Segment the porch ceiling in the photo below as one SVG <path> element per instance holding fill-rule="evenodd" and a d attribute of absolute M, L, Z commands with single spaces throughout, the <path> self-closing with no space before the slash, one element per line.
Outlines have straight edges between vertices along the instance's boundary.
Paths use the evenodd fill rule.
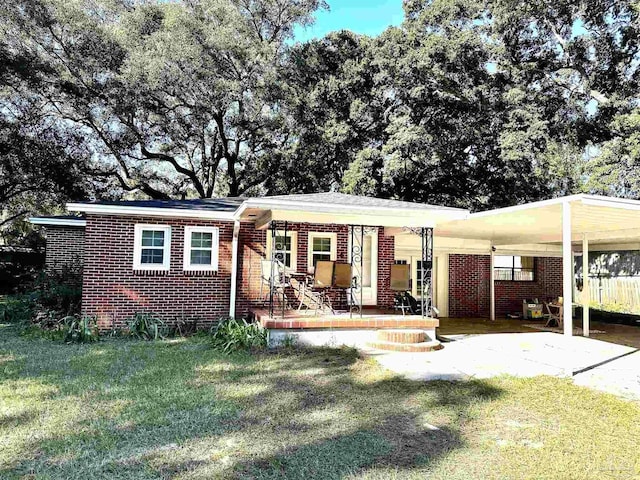
<path fill-rule="evenodd" d="M 640 201 L 587 195 L 578 195 L 472 214 L 467 219 L 437 224 L 435 232 L 437 236 L 458 238 L 490 240 L 493 245 L 540 244 L 562 244 L 562 202 L 569 202 L 571 206 L 572 240 L 578 242 L 586 235 L 591 244 L 604 244 L 636 242 L 640 241 Z"/>

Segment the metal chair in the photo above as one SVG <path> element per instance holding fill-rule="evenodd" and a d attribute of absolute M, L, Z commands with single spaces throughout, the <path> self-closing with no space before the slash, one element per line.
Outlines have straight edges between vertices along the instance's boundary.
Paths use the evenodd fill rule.
<path fill-rule="evenodd" d="M 284 294 L 286 287 L 288 287 L 290 283 L 290 279 L 286 276 L 286 267 L 281 262 L 262 259 L 261 262 L 261 273 L 260 296 L 264 304 L 268 304 L 271 285 L 271 279 L 273 274 L 273 287 L 275 291 L 280 294 Z M 263 297 L 263 288 L 266 287 L 266 292 Z"/>
<path fill-rule="evenodd" d="M 557 303 L 553 304 L 546 302 L 544 303 L 547 314 L 547 322 L 545 323 L 545 327 L 553 326 L 552 325 L 554 322 L 556 327 L 563 328 L 563 305 L 562 298 L 559 298 Z M 552 309 L 557 309 L 557 312 L 553 312 Z"/>
<path fill-rule="evenodd" d="M 396 264 L 391 265 L 390 280 L 390 290 L 397 292 L 394 296 L 394 309 L 402 311 L 403 317 L 406 313 L 406 311 L 412 312 L 412 307 L 407 295 L 407 292 L 411 290 L 410 273 L 410 265 L 406 264 Z"/>

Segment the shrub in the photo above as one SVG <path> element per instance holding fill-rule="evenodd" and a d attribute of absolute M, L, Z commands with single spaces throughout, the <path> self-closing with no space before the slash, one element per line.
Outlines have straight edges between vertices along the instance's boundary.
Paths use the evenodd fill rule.
<path fill-rule="evenodd" d="M 34 291 L 35 299 L 39 306 L 39 310 L 49 312 L 55 312 L 56 316 L 61 317 L 76 315 L 80 313 L 82 294 L 82 270 L 81 266 L 73 264 L 68 264 L 50 272 L 43 273 L 36 282 L 34 286 Z"/>
<path fill-rule="evenodd" d="M 25 325 L 30 323 L 35 311 L 36 303 L 31 295 L 23 294 L 21 295 L 14 295 L 5 297 L 4 301 L 0 303 L 0 321 Z"/>
<path fill-rule="evenodd" d="M 213 347 L 225 353 L 230 353 L 242 350 L 246 351 L 266 348 L 268 342 L 267 331 L 257 324 L 253 323 L 249 323 L 243 319 L 238 320 L 234 318 L 226 318 L 221 320 L 212 328 L 211 332 Z"/>
<path fill-rule="evenodd" d="M 87 316 L 77 317 L 79 316 L 66 316 L 63 320 L 64 341 L 68 343 L 91 343 L 99 340 L 99 332 L 97 326 L 97 321 L 95 317 Z"/>
<path fill-rule="evenodd" d="M 133 319 L 127 321 L 129 334 L 135 338 L 147 340 L 154 340 L 163 339 L 168 330 L 166 324 L 158 317 L 150 313 L 136 313 Z"/>

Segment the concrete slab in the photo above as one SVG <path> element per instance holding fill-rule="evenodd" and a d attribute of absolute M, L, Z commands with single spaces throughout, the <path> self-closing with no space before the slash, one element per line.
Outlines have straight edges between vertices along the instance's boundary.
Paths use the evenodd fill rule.
<path fill-rule="evenodd" d="M 619 358 L 579 374 L 575 375 L 574 380 L 576 384 L 585 386 L 620 396 L 632 400 L 640 401 L 640 350 Z"/>
<path fill-rule="evenodd" d="M 577 372 L 586 371 L 576 376 L 576 383 L 586 384 L 595 388 L 619 391 L 631 399 L 637 392 L 640 399 L 640 352 L 636 353 L 634 348 L 582 337 L 565 337 L 556 333 L 543 332 L 539 333 L 493 334 L 459 337 L 455 340 L 444 344 L 445 348 L 439 351 L 423 353 L 384 352 L 365 350 L 365 354 L 374 358 L 384 367 L 412 380 L 464 380 L 474 378 L 488 378 L 504 374 L 522 377 L 530 377 L 539 375 L 570 376 Z"/>

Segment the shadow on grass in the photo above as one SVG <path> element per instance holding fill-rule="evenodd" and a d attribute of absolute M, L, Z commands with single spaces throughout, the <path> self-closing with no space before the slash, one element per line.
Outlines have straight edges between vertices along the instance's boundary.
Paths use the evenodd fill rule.
<path fill-rule="evenodd" d="M 224 356 L 212 351 L 207 344 L 196 340 L 150 343 L 114 340 L 92 345 L 60 345 L 45 341 L 24 340 L 6 330 L 0 331 L 0 356 L 15 358 L 0 374 L 0 395 L 18 410 L 22 397 L 41 410 L 24 415 L 10 413 L 0 430 L 12 447 L 4 456 L 0 452 L 0 478 L 16 478 L 26 474 L 52 478 L 170 478 L 179 474 L 201 478 L 311 479 L 318 478 L 337 479 L 366 469 L 407 468 L 436 464 L 447 453 L 465 446 L 464 425 L 473 419 L 475 407 L 500 396 L 501 391 L 484 382 L 413 382 L 392 377 L 359 360 L 353 351 L 317 350 L 276 354 Z"/>

